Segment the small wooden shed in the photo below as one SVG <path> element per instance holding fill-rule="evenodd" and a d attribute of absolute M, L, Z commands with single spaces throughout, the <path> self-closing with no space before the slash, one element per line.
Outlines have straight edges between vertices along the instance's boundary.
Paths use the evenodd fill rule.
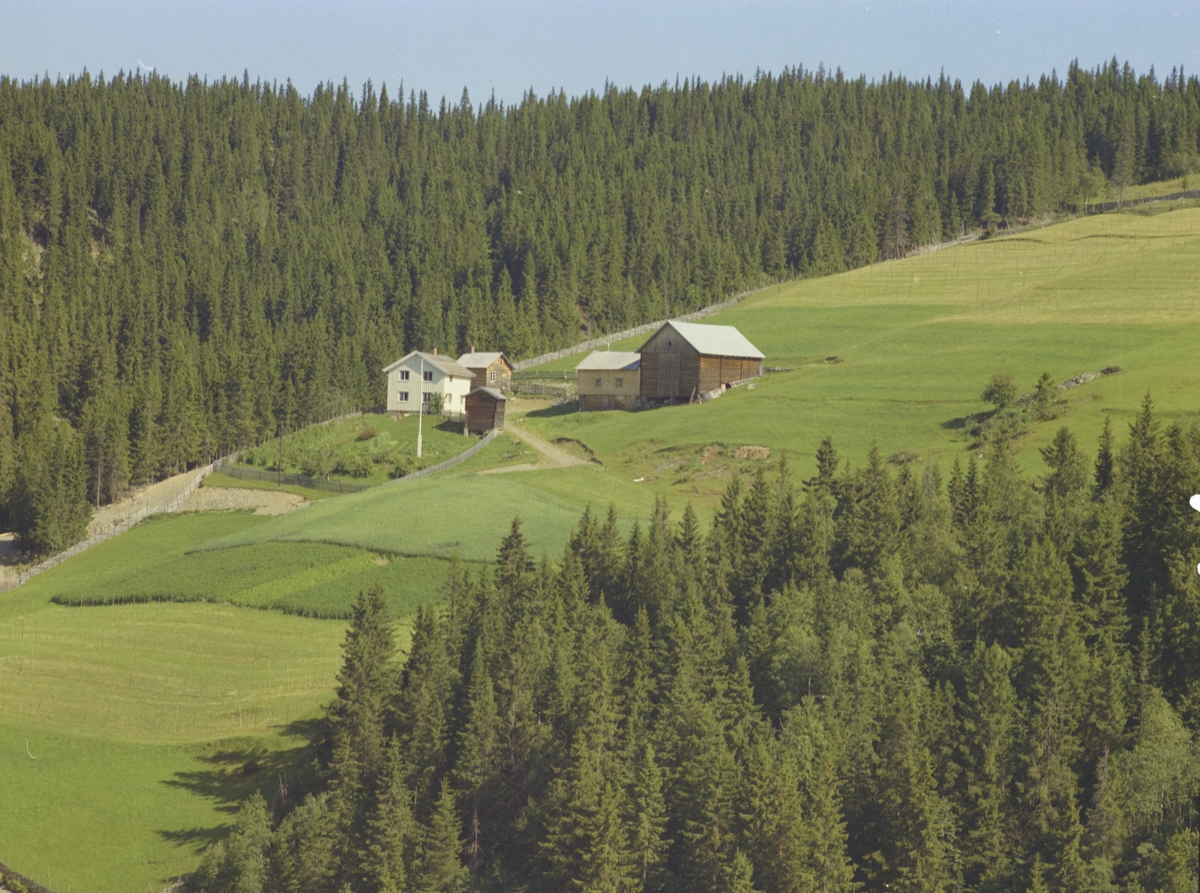
<path fill-rule="evenodd" d="M 641 405 L 640 382 L 640 356 L 635 352 L 596 350 L 576 366 L 578 380 L 579 402 L 579 411 L 596 411 L 618 409 L 627 410 L 638 409 Z"/>
<path fill-rule="evenodd" d="M 478 434 L 493 430 L 502 430 L 504 426 L 506 399 L 505 395 L 489 387 L 478 387 L 466 396 L 466 433 Z"/>
<path fill-rule="evenodd" d="M 475 375 L 473 384 L 477 387 L 488 387 L 505 392 L 510 389 L 513 365 L 502 352 L 477 352 L 473 350 L 462 355 L 457 362 Z"/>
<path fill-rule="evenodd" d="M 673 320 L 666 323 L 637 351 L 641 357 L 641 393 L 644 403 L 688 401 L 728 384 L 761 376 L 764 355 L 734 327 L 688 323 Z"/>

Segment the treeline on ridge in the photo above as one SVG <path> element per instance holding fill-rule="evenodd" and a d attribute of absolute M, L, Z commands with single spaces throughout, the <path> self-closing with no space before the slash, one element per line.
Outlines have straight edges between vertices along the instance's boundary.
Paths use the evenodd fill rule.
<path fill-rule="evenodd" d="M 1195 732 L 1200 714 L 1200 529 L 1185 500 L 1200 487 L 1200 428 L 1162 430 L 1148 401 L 1119 453 L 1107 427 L 1096 460 L 1083 456 L 1065 427 L 1042 453 L 1048 470 L 1034 485 L 1019 476 L 1003 432 L 987 445 L 985 464 L 955 465 L 944 485 L 936 468 L 891 470 L 874 451 L 863 465 L 843 469 L 829 440 L 822 445 L 818 475 L 796 487 L 783 464 L 731 484 L 706 536 L 689 506 L 677 524 L 661 503 L 647 525 L 622 536 L 615 521 L 584 513 L 558 565 L 532 560 L 515 521 L 492 568 L 473 579 L 454 566 L 443 611 L 421 610 L 401 668 L 380 592 L 361 595 L 345 642 L 339 692 L 328 712 L 317 778 L 268 804 L 257 794 L 244 804 L 228 839 L 211 847 L 190 883 L 192 891 L 414 891 L 679 891 L 801 893 L 805 891 L 1182 891 L 1195 889 L 1200 755 Z"/>
<path fill-rule="evenodd" d="M 776 278 L 832 273 L 975 229 L 1080 204 L 1108 181 L 1127 184 L 1185 173 L 1200 165 L 1200 80 L 1175 71 L 1162 82 L 1113 62 L 1090 72 L 1073 63 L 1065 77 L 992 87 L 889 77 L 878 83 L 798 68 L 778 74 L 566 97 L 526 95 L 517 105 L 430 104 L 426 95 L 322 86 L 307 98 L 288 85 L 230 81 L 174 83 L 152 74 L 0 82 L 0 528 L 16 529 L 34 551 L 56 550 L 80 536 L 90 506 L 109 502 L 131 484 L 151 481 L 314 420 L 382 402 L 382 366 L 413 348 L 501 349 L 518 358 L 631 324 L 676 315 Z"/>

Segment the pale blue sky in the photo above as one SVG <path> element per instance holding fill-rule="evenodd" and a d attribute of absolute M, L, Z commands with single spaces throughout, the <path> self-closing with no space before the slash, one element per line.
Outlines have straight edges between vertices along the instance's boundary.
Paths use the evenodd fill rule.
<path fill-rule="evenodd" d="M 498 99 L 515 103 L 530 86 L 540 95 L 561 87 L 570 95 L 601 89 L 606 81 L 634 87 L 695 75 L 710 81 L 726 73 L 777 72 L 785 66 L 825 67 L 877 79 L 891 72 L 918 79 L 944 70 L 951 78 L 992 84 L 1064 70 L 1073 57 L 1089 68 L 1115 56 L 1141 72 L 1154 65 L 1161 79 L 1176 65 L 1200 71 L 1200 0 L 996 2 L 948 0 L 833 0 L 822 2 L 770 0 L 555 3 L 539 0 L 487 3 L 480 0 L 300 2 L 128 0 L 0 0 L 0 73 L 24 80 L 48 72 L 51 76 L 129 70 L 141 64 L 179 81 L 194 72 L 212 79 L 225 75 L 292 82 L 306 95 L 319 82 L 347 79 L 357 94 L 364 81 L 427 90 L 435 104 L 443 95 L 455 102 L 466 85 L 476 105 L 494 90 Z"/>

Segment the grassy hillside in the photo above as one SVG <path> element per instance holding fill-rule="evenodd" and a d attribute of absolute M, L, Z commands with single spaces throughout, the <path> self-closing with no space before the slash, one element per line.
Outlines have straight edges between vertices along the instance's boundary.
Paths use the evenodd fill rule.
<path fill-rule="evenodd" d="M 203 543 L 200 550 L 221 549 L 270 542 L 327 543 L 405 556 L 449 557 L 456 553 L 467 561 L 491 560 L 514 515 L 522 517 L 526 536 L 538 548 L 559 554 L 579 513 L 571 504 L 528 486 L 527 478 L 534 474 L 554 474 L 548 471 L 517 475 L 452 474 L 387 485 L 316 504 L 302 511 L 276 517 L 256 526 Z"/>
<path fill-rule="evenodd" d="M 446 460 L 468 449 L 476 441 L 463 437 L 461 423 L 437 416 L 396 418 L 388 414 L 366 413 L 342 421 L 311 425 L 283 437 L 281 442 L 271 440 L 256 448 L 244 451 L 240 458 L 245 464 L 270 471 L 278 471 L 282 452 L 282 472 L 345 482 L 379 484 L 399 476 Z M 416 454 L 419 427 L 422 433 L 423 445 L 421 459 Z"/>
<path fill-rule="evenodd" d="M 185 555 L 197 542 L 262 525 L 265 519 L 245 513 L 159 516 L 0 597 L 0 858 L 45 883 L 48 869 L 56 887 L 111 892 L 162 886 L 194 867 L 200 850 L 222 834 L 238 801 L 256 788 L 273 798 L 281 777 L 300 771 L 311 758 L 303 732 L 331 696 L 345 623 L 235 607 L 240 604 L 314 614 L 346 614 L 357 590 L 382 582 L 395 616 L 406 617 L 440 590 L 447 562 L 429 558 L 383 560 L 373 552 L 339 546 L 285 543 Z M 400 625 L 400 645 L 407 647 L 407 626 Z M 174 599 L 188 604 L 144 603 L 154 599 Z"/>
<path fill-rule="evenodd" d="M 150 886 L 156 890 L 195 866 L 198 852 L 230 823 L 233 804 L 252 789 L 275 792 L 281 772 L 288 776 L 305 763 L 300 721 L 313 717 L 329 698 L 339 661 L 344 622 L 315 620 L 212 604 L 135 604 L 73 609 L 46 603 L 43 593 L 22 588 L 6 594 L 0 604 L 0 834 L 4 860 L 44 883 L 50 870 L 55 888 L 121 893 Z"/>
<path fill-rule="evenodd" d="M 603 464 L 485 477 L 456 473 L 328 502 L 207 544 L 205 548 L 277 541 L 325 542 L 408 555 L 489 559 L 513 514 L 523 516 L 533 546 L 557 553 L 582 507 L 615 505 L 626 519 L 648 515 L 656 495 L 665 495 L 676 510 L 691 500 L 707 513 L 733 473 L 786 454 L 798 475 L 811 475 L 816 447 L 827 434 L 848 460 L 861 463 L 873 444 L 898 461 L 933 460 L 947 467 L 977 444 L 971 423 L 989 409 L 979 396 L 993 372 L 1011 372 L 1027 392 L 1044 371 L 1056 381 L 1118 365 L 1120 372 L 1059 393 L 1058 418 L 1031 423 L 1017 443 L 1027 472 L 1041 472 L 1040 448 L 1062 424 L 1074 429 L 1086 446 L 1095 442 L 1107 414 L 1113 416 L 1119 436 L 1149 390 L 1163 418 L 1195 414 L 1200 371 L 1194 352 L 1200 314 L 1200 208 L 1163 213 L 1127 213 L 1090 217 L 1009 237 L 977 242 L 827 278 L 787 283 L 754 296 L 710 321 L 737 326 L 767 354 L 767 365 L 790 368 L 707 404 L 636 412 L 576 413 L 570 405 L 536 410 L 518 422 L 552 441 L 565 438 L 585 444 Z M 517 459 L 495 445 L 472 462 L 471 469 Z M 766 446 L 768 454 L 738 458 L 742 446 Z M 645 340 L 640 336 L 613 348 L 633 348 Z"/>
<path fill-rule="evenodd" d="M 446 561 L 434 558 L 400 558 L 356 548 L 318 543 L 263 543 L 221 553 L 194 550 L 198 543 L 259 528 L 267 519 L 242 512 L 155 516 L 123 535 L 77 556 L 54 571 L 33 579 L 23 589 L 63 605 L 98 605 L 156 601 L 229 603 L 241 607 L 269 608 L 306 616 L 348 619 L 356 594 L 378 583 L 384 588 L 394 617 L 403 618 L 414 614 L 418 604 L 438 597 L 445 574 Z"/>
<path fill-rule="evenodd" d="M 1037 451 L 1063 423 L 1075 429 L 1085 443 L 1094 441 L 1108 413 L 1118 424 L 1133 415 L 1148 390 L 1166 419 L 1196 412 L 1200 373 L 1195 347 L 1200 326 L 1200 209 L 1157 214 L 1122 214 L 1091 217 L 1008 238 L 987 240 L 827 278 L 785 284 L 760 293 L 709 321 L 737 326 L 768 355 L 767 365 L 793 367 L 793 371 L 768 375 L 752 391 L 738 390 L 704 406 L 683 406 L 638 413 L 536 414 L 526 422 L 548 437 L 568 436 L 582 440 L 626 479 L 643 476 L 657 487 L 677 490 L 690 485 L 672 464 L 710 444 L 759 444 L 791 453 L 801 474 L 809 474 L 816 445 L 828 433 L 844 456 L 860 462 L 874 442 L 887 455 L 906 452 L 947 463 L 972 445 L 965 420 L 987 409 L 978 397 L 993 371 L 1011 372 L 1027 392 L 1043 371 L 1059 382 L 1082 372 L 1120 365 L 1122 372 L 1061 394 L 1069 401 L 1058 420 L 1036 423 L 1021 441 L 1022 460 L 1031 471 L 1040 466 Z"/>

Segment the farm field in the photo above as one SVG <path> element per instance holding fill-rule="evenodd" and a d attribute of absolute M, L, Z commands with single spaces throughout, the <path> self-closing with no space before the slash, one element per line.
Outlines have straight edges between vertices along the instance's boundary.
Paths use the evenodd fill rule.
<path fill-rule="evenodd" d="M 214 488 L 252 489 L 291 493 L 301 496 L 310 501 L 314 501 L 331 497 L 338 494 L 333 492 L 286 484 L 279 484 L 262 481 L 235 478 L 220 472 L 214 472 L 205 478 L 200 486 Z"/>
<path fill-rule="evenodd" d="M 268 519 L 245 512 L 220 512 L 155 516 L 121 536 L 86 551 L 54 571 L 32 579 L 21 590 L 64 605 L 110 605 L 125 602 L 212 602 L 244 607 L 273 609 L 304 616 L 348 620 L 356 594 L 378 583 L 384 587 L 393 617 L 408 617 L 421 603 L 439 595 L 447 562 L 436 558 L 401 558 L 350 547 L 320 543 L 267 543 L 219 553 L 195 549 L 198 543 L 259 528 Z"/>

